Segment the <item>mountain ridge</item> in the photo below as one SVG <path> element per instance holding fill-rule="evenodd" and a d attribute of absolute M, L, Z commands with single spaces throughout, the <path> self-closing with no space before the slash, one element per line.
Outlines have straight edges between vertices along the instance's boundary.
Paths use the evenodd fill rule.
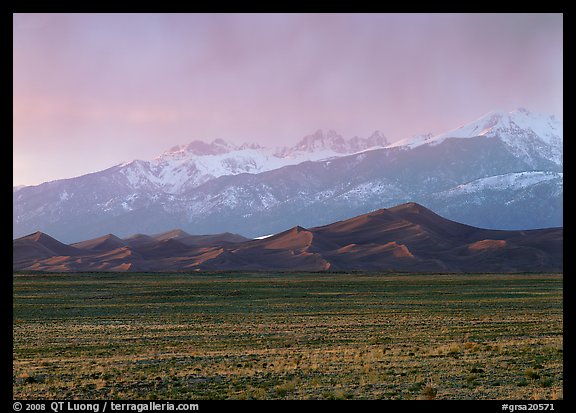
<path fill-rule="evenodd" d="M 339 144 L 348 151 L 358 149 L 355 138 L 345 139 L 333 131 L 312 134 L 299 141 L 307 156 L 294 158 L 285 150 L 282 159 L 256 145 L 244 144 L 229 152 L 231 146 L 222 140 L 191 149 L 205 155 L 195 157 L 193 165 L 186 163 L 186 145 L 173 148 L 170 156 L 150 161 L 132 161 L 96 173 L 19 189 L 13 192 L 13 239 L 40 229 L 68 243 L 97 236 L 104 232 L 113 232 L 122 237 L 142 231 L 152 234 L 171 228 L 204 233 L 236 232 L 252 237 L 274 233 L 295 225 L 316 226 L 409 201 L 415 201 L 451 219 L 473 226 L 508 229 L 562 226 L 563 220 L 563 190 L 562 127 L 559 121 L 522 110 L 487 115 L 449 133 L 421 137 L 401 145 L 391 144 L 384 146 L 388 139 L 378 131 L 361 141 L 364 149 L 353 153 L 335 152 Z M 210 149 L 210 144 L 222 149 Z M 447 135 L 466 135 L 460 138 Z"/>

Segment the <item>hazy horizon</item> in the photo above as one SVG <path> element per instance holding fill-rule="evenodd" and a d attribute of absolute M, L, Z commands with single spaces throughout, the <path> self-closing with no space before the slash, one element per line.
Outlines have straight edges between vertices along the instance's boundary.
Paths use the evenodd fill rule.
<path fill-rule="evenodd" d="M 131 159 L 150 159 L 173 146 L 197 140 L 210 141 L 219 138 L 237 144 L 252 142 L 270 147 L 289 146 L 318 129 L 334 129 L 344 137 L 367 136 L 378 129 L 392 141 L 423 133 L 442 133 L 494 110 L 507 112 L 522 107 L 563 118 L 562 14 L 100 14 L 13 14 L 13 140 L 13 185 L 31 185 L 97 171 Z"/>

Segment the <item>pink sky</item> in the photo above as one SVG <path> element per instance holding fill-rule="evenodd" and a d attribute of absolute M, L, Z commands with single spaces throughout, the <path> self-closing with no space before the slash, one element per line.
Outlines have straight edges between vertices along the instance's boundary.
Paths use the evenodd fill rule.
<path fill-rule="evenodd" d="M 94 172 L 131 159 L 149 159 L 177 144 L 221 138 L 234 143 L 253 142 L 272 147 L 290 145 L 318 129 L 334 129 L 345 137 L 368 136 L 377 128 L 393 141 L 426 132 L 442 133 L 493 110 L 509 111 L 521 107 L 563 118 L 563 23 L 561 14 L 221 14 L 15 14 L 13 20 L 13 135 L 14 185 L 27 185 Z"/>

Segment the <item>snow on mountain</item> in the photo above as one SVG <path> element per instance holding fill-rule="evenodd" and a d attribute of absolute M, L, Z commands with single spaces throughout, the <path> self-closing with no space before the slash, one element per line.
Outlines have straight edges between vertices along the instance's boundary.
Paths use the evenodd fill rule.
<path fill-rule="evenodd" d="M 230 231 L 248 236 L 276 233 L 295 225 L 314 226 L 409 201 L 419 202 L 451 219 L 471 225 L 489 228 L 526 229 L 562 225 L 563 176 L 562 171 L 562 123 L 550 117 L 534 114 L 521 109 L 508 113 L 491 113 L 469 124 L 440 135 L 421 135 L 391 144 L 379 131 L 366 138 L 345 139 L 333 131 L 318 131 L 289 148 L 273 149 L 252 144 L 234 145 L 218 139 L 210 143 L 197 141 L 174 147 L 151 160 L 134 160 L 94 173 L 13 190 L 13 235 L 17 237 L 40 230 L 69 241 L 94 237 L 106 231 L 124 235 L 161 232 L 169 228 L 181 228 L 192 233 L 217 233 Z"/>
<path fill-rule="evenodd" d="M 229 144 L 222 139 L 215 139 L 212 143 L 208 143 L 196 140 L 188 144 L 175 146 L 160 156 L 160 158 L 169 158 L 173 159 L 184 158 L 194 155 L 200 156 L 209 155 L 217 155 L 227 153 L 237 149 L 237 148 Z"/>
<path fill-rule="evenodd" d="M 155 188 L 171 194 L 177 194 L 195 187 L 220 176 L 245 173 L 256 174 L 307 161 L 317 161 L 338 157 L 363 150 L 382 148 L 388 144 L 387 138 L 378 130 L 367 138 L 354 137 L 347 140 L 331 129 L 325 134 L 321 129 L 305 137 L 293 147 L 279 149 L 265 148 L 255 144 L 246 143 L 240 146 L 233 145 L 219 138 L 210 143 L 195 141 L 188 144 L 175 146 L 151 161 L 137 160 L 120 164 L 121 172 L 135 189 L 146 188 Z"/>
<path fill-rule="evenodd" d="M 489 138 L 499 138 L 517 155 L 533 161 L 536 157 L 541 156 L 561 166 L 563 162 L 563 123 L 552 116 L 533 113 L 523 108 L 508 112 L 491 112 L 474 121 L 453 130 L 433 136 L 429 134 L 416 136 L 396 142 L 388 147 L 400 147 L 413 148 L 423 145 L 437 145 L 449 138 L 470 138 L 483 136 Z"/>
<path fill-rule="evenodd" d="M 426 134 L 422 134 L 400 140 L 393 143 L 387 146 L 387 148 L 393 148 L 398 147 L 411 149 L 425 144 L 430 143 L 434 135 L 430 133 Z"/>
<path fill-rule="evenodd" d="M 498 229 L 528 229 L 533 228 L 556 227 L 563 225 L 563 173 L 552 171 L 524 171 L 490 176 L 470 181 L 452 188 L 429 195 L 426 200 L 426 204 L 470 225 Z"/>
<path fill-rule="evenodd" d="M 370 148 L 383 148 L 389 144 L 388 140 L 380 131 L 376 131 L 368 138 L 360 138 L 356 136 L 347 140 L 332 129 L 325 133 L 321 130 L 317 130 L 314 134 L 306 136 L 292 148 L 285 148 L 276 154 L 284 159 L 297 154 L 326 151 L 336 154 L 349 154 L 361 151 Z"/>
<path fill-rule="evenodd" d="M 465 194 L 476 193 L 487 189 L 506 190 L 515 190 L 532 186 L 536 184 L 556 179 L 563 180 L 563 173 L 559 172 L 545 171 L 524 171 L 526 172 L 511 173 L 492 176 L 475 180 L 468 183 L 459 185 L 447 192 L 454 193 Z"/>
<path fill-rule="evenodd" d="M 436 144 L 449 137 L 463 138 L 479 136 L 483 136 L 492 137 L 499 133 L 503 133 L 508 138 L 516 132 L 520 130 L 530 130 L 540 139 L 548 144 L 557 144 L 562 142 L 563 130 L 563 124 L 552 116 L 548 116 L 540 114 L 534 114 L 524 108 L 520 108 L 510 112 L 490 112 L 477 120 L 453 130 L 435 136 L 431 141 Z"/>
<path fill-rule="evenodd" d="M 275 235 L 276 234 L 269 234 L 267 235 L 259 236 L 252 239 L 257 240 L 262 240 L 268 238 L 269 238 Z"/>

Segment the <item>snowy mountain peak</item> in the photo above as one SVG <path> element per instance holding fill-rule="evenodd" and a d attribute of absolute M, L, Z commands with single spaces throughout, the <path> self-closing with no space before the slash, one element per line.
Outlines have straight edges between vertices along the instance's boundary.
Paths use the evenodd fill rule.
<path fill-rule="evenodd" d="M 333 130 L 329 130 L 326 134 L 320 129 L 313 134 L 306 136 L 291 149 L 297 151 L 311 152 L 326 149 L 332 149 L 338 152 L 343 151 L 346 142 L 343 137 Z"/>
<path fill-rule="evenodd" d="M 187 144 L 175 146 L 162 154 L 159 158 L 168 159 L 166 158 L 179 159 L 193 155 L 200 156 L 225 154 L 238 149 L 236 146 L 228 143 L 222 139 L 216 139 L 210 143 L 198 140 L 195 140 Z"/>
<path fill-rule="evenodd" d="M 555 145 L 562 142 L 563 138 L 563 124 L 552 116 L 533 113 L 523 107 L 510 112 L 490 112 L 476 120 L 451 131 L 435 136 L 433 140 L 437 143 L 447 138 L 464 138 L 480 136 L 492 137 L 499 136 L 504 138 L 504 139 L 529 133 L 547 144 Z"/>
<path fill-rule="evenodd" d="M 398 147 L 413 148 L 423 145 L 436 145 L 450 138 L 467 138 L 482 137 L 499 139 L 510 148 L 517 155 L 525 159 L 532 164 L 537 157 L 542 157 L 562 166 L 563 122 L 556 120 L 553 116 L 534 113 L 524 108 L 519 108 L 510 112 L 490 112 L 471 122 L 452 130 L 435 136 L 425 135 L 420 135 L 396 142 L 388 147 Z"/>
<path fill-rule="evenodd" d="M 380 146 L 384 147 L 388 145 L 389 143 L 387 138 L 381 131 L 377 130 L 375 130 L 372 134 L 367 140 L 369 145 L 374 146 Z"/>
<path fill-rule="evenodd" d="M 378 131 L 373 132 L 371 136 L 367 138 L 362 138 L 355 136 L 349 139 L 344 138 L 334 130 L 329 130 L 325 133 L 320 129 L 313 134 L 306 136 L 293 147 L 284 150 L 284 153 L 303 152 L 328 151 L 332 151 L 338 154 L 349 154 L 372 148 L 382 148 L 388 145 L 388 141 L 386 137 L 382 132 Z"/>
<path fill-rule="evenodd" d="M 247 143 L 237 146 L 220 139 L 216 139 L 210 143 L 196 140 L 187 144 L 174 146 L 157 157 L 149 161 L 136 160 L 118 165 L 121 174 L 125 176 L 130 187 L 137 191 L 143 188 L 175 194 L 179 194 L 198 186 L 212 179 L 225 175 L 235 175 L 243 173 L 257 174 L 290 165 L 295 165 L 307 161 L 317 161 L 341 156 L 365 150 L 382 148 L 388 143 L 386 137 L 377 130 L 368 138 L 360 138 L 356 137 L 346 140 L 334 130 L 323 131 L 318 129 L 315 133 L 306 136 L 293 147 L 278 149 L 265 148 L 257 144 Z"/>

